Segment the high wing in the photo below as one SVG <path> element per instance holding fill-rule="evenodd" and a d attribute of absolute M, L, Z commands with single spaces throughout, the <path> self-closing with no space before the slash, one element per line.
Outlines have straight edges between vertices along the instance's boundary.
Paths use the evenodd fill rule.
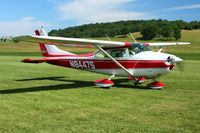
<path fill-rule="evenodd" d="M 180 45 L 187 45 L 192 43 L 186 42 L 173 42 L 165 43 L 159 42 L 161 43 L 144 43 L 148 46 L 167 46 Z"/>
<path fill-rule="evenodd" d="M 127 47 L 131 46 L 131 43 L 125 42 L 114 41 L 96 40 L 91 39 L 73 38 L 58 37 L 48 36 L 40 36 L 28 35 L 26 36 L 21 36 L 13 38 L 13 41 L 18 42 L 18 41 L 33 42 L 37 43 L 54 44 L 64 44 L 66 46 L 72 44 L 78 43 L 80 45 L 87 46 L 88 44 L 90 45 L 104 47 Z M 188 42 L 173 42 L 165 43 L 159 42 L 161 43 L 145 43 L 145 45 L 150 46 L 165 46 L 180 45 L 184 45 L 191 44 Z"/>
<path fill-rule="evenodd" d="M 66 45 L 71 43 L 72 44 L 77 43 L 81 45 L 86 45 L 90 44 L 95 46 L 106 47 L 124 47 L 132 45 L 130 43 L 122 42 L 113 41 L 97 40 L 88 39 L 74 38 L 57 37 L 49 36 L 40 36 L 28 35 L 26 36 L 21 36 L 13 38 L 13 41 L 18 42 L 18 41 L 33 42 L 37 43 L 54 44 L 64 44 Z"/>

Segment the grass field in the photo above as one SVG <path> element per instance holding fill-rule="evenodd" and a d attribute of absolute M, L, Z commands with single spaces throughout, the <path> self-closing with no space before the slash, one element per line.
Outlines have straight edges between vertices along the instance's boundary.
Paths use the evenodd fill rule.
<path fill-rule="evenodd" d="M 183 37 L 181 41 L 189 41 L 193 43 L 189 46 L 167 48 L 168 52 L 178 55 L 185 59 L 185 68 L 183 73 L 176 69 L 169 74 L 160 78 L 159 80 L 165 82 L 166 86 L 163 90 L 155 90 L 145 89 L 144 87 L 148 82 L 140 87 L 134 87 L 130 82 L 123 78 L 114 78 L 116 85 L 110 89 L 99 89 L 92 84 L 94 80 L 108 76 L 104 75 L 75 70 L 43 64 L 26 64 L 19 62 L 26 57 L 40 57 L 38 45 L 23 43 L 14 44 L 9 42 L 7 43 L 0 43 L 0 132 L 10 132 L 14 133 L 29 132 L 39 133 L 52 132 L 122 132 L 149 132 L 153 133 L 160 132 L 182 132 L 180 133 L 200 132 L 200 53 L 200 30 L 195 31 L 183 31 L 182 35 Z M 70 51 L 78 53 L 88 52 L 88 49 L 66 48 Z"/>

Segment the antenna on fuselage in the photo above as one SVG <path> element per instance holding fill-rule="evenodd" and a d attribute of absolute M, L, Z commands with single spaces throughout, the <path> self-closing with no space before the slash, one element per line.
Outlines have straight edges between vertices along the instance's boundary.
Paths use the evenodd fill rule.
<path fill-rule="evenodd" d="M 110 41 L 112 40 L 107 36 L 109 35 L 105 34 L 106 38 Z"/>
<path fill-rule="evenodd" d="M 134 42 L 134 43 L 138 43 L 137 42 L 132 33 L 129 32 L 130 35 Z"/>

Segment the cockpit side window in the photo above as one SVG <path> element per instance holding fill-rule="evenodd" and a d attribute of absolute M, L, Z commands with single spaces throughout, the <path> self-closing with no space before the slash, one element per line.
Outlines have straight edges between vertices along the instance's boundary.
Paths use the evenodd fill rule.
<path fill-rule="evenodd" d="M 135 55 L 135 51 L 131 48 L 129 48 L 129 54 L 130 56 L 134 56 Z"/>
<path fill-rule="evenodd" d="M 137 43 L 139 44 L 133 43 L 131 47 L 129 49 L 129 53 L 130 55 L 134 55 L 141 52 L 146 51 L 151 51 L 151 49 L 143 44 L 141 44 Z"/>
<path fill-rule="evenodd" d="M 105 51 L 109 53 L 107 54 L 109 54 L 114 58 L 123 58 L 127 57 L 126 49 L 113 49 Z M 108 58 L 108 56 L 103 53 L 104 52 L 98 51 L 97 51 L 94 57 L 98 59 Z"/>
<path fill-rule="evenodd" d="M 112 50 L 110 51 L 110 55 L 115 58 L 116 56 L 116 58 L 125 57 L 125 49 L 115 49 L 117 50 Z"/>
<path fill-rule="evenodd" d="M 104 59 L 102 58 L 107 58 L 107 56 L 103 53 L 100 51 L 96 53 L 95 58 Z"/>

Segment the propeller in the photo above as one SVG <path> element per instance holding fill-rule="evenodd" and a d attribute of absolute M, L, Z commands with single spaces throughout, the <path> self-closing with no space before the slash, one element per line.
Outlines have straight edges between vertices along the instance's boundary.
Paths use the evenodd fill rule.
<path fill-rule="evenodd" d="M 183 59 L 180 58 L 175 56 L 171 56 L 167 57 L 167 62 L 168 62 L 172 65 L 176 65 L 179 71 L 180 69 L 180 72 L 183 72 L 184 70 L 184 66 Z"/>
<path fill-rule="evenodd" d="M 185 63 L 183 62 L 178 62 L 180 63 L 176 63 L 176 65 L 179 71 L 181 72 L 185 71 L 184 70 Z"/>

